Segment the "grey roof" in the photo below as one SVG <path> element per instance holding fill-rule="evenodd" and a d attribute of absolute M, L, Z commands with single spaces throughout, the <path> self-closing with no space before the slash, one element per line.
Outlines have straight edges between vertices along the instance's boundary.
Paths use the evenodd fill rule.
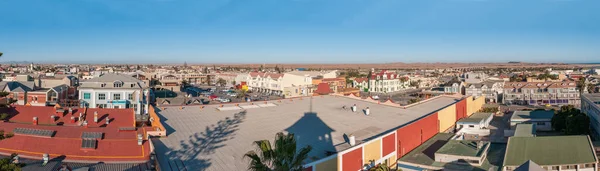
<path fill-rule="evenodd" d="M 0 84 L 0 88 L 1 86 L 3 90 L 7 87 L 9 92 L 20 92 L 33 91 L 35 87 L 35 82 L 21 81 L 10 81 L 8 82 L 3 82 Z"/>
<path fill-rule="evenodd" d="M 486 85 L 488 88 L 492 88 L 495 83 L 504 82 L 502 81 L 498 81 L 489 80 L 479 83 L 473 83 L 468 85 L 467 87 L 471 87 L 469 86 L 474 85 L 475 88 L 480 88 L 484 86 L 482 85 Z"/>
<path fill-rule="evenodd" d="M 529 120 L 533 119 L 542 120 L 551 120 L 554 115 L 554 111 L 552 110 L 536 110 L 532 111 L 515 111 L 511 117 L 511 121 L 516 120 Z"/>
<path fill-rule="evenodd" d="M 161 167 L 165 170 L 179 170 L 174 168 L 184 167 L 190 170 L 247 170 L 248 160 L 242 157 L 248 151 L 255 149 L 252 142 L 265 139 L 272 141 L 277 132 L 285 132 L 294 133 L 298 138 L 298 146 L 312 145 L 313 149 L 309 155 L 309 162 L 325 157 L 325 153 L 334 153 L 350 148 L 343 134 L 351 134 L 355 136 L 358 144 L 376 136 L 434 112 L 457 101 L 459 99 L 443 96 L 423 103 L 410 108 L 405 109 L 342 97 L 321 96 L 319 97 L 299 99 L 278 101 L 272 102 L 278 106 L 259 108 L 254 108 L 245 110 L 223 111 L 216 110 L 216 105 L 206 106 L 203 110 L 196 106 L 174 107 L 156 110 L 167 130 L 168 138 L 153 139 Z M 359 111 L 353 113 L 349 110 L 343 110 L 342 106 L 351 106 L 357 104 Z M 370 106 L 370 116 L 365 116 L 360 110 Z M 243 103 L 239 106 L 248 105 Z"/>
<path fill-rule="evenodd" d="M 86 80 L 80 82 L 80 87 L 83 88 L 116 88 L 123 89 L 132 88 L 136 89 L 143 88 L 147 88 L 147 85 L 142 81 L 133 77 L 128 75 L 111 73 L 105 73 L 107 74 L 103 74 L 99 77 L 94 78 Z M 121 81 L 125 84 L 121 87 L 114 87 L 114 82 L 116 81 Z M 104 82 L 105 86 L 103 87 L 101 86 Z M 133 88 L 129 85 L 134 84 Z"/>
<path fill-rule="evenodd" d="M 517 124 L 515 131 L 514 137 L 534 137 L 536 133 L 535 125 L 531 124 Z"/>
<path fill-rule="evenodd" d="M 534 162 L 530 160 L 527 161 L 515 169 L 514 171 L 547 171 L 544 169 L 540 166 Z"/>
<path fill-rule="evenodd" d="M 470 116 L 471 117 L 461 119 L 456 123 L 480 123 L 481 121 L 486 119 L 492 116 L 494 114 L 492 113 L 475 113 Z"/>

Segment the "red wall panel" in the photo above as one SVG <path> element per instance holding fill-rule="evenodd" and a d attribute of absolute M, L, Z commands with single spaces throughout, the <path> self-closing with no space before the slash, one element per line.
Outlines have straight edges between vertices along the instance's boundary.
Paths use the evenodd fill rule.
<path fill-rule="evenodd" d="M 382 145 L 383 143 L 382 152 L 382 156 L 385 156 L 395 151 L 395 141 L 396 143 L 395 137 L 395 133 L 393 133 L 383 138 L 383 140 Z"/>
<path fill-rule="evenodd" d="M 313 171 L 312 166 L 308 166 L 310 167 L 304 168 L 304 171 L 312 171 L 312 169 Z"/>
<path fill-rule="evenodd" d="M 420 119 L 410 124 L 400 128 L 397 130 L 398 138 L 398 144 L 397 157 L 399 158 L 408 153 L 412 150 L 417 147 L 424 142 L 438 133 L 438 119 L 437 112 L 426 117 Z"/>
<path fill-rule="evenodd" d="M 363 164 L 362 147 L 361 147 L 345 154 L 343 154 L 342 162 L 343 171 L 356 171 L 362 169 Z"/>
<path fill-rule="evenodd" d="M 467 117 L 466 100 L 467 99 L 464 99 L 456 103 L 456 119 L 457 121 L 463 118 Z"/>

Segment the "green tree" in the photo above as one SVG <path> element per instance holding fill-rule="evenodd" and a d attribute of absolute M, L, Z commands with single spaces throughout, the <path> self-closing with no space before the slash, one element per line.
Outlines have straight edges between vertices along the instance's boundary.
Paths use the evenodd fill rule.
<path fill-rule="evenodd" d="M 0 58 L 3 54 L 2 51 L 1 53 L 0 51 Z"/>
<path fill-rule="evenodd" d="M 234 80 L 230 82 L 233 83 L 231 84 L 235 86 L 236 85 L 236 81 Z"/>
<path fill-rule="evenodd" d="M 247 170 L 256 171 L 301 171 L 302 169 L 303 161 L 308 158 L 308 153 L 312 150 L 311 146 L 302 147 L 302 148 L 298 150 L 294 134 L 285 134 L 280 132 L 276 134 L 275 140 L 273 146 L 269 140 L 262 140 L 253 142 L 257 146 L 257 151 L 249 151 L 243 156 L 250 159 L 250 163 Z"/>
<path fill-rule="evenodd" d="M 584 87 L 585 85 L 586 87 L 585 78 L 580 78 L 577 82 L 577 83 L 576 85 L 580 92 L 581 93 L 583 93 Z"/>
<path fill-rule="evenodd" d="M 225 86 L 227 83 L 227 81 L 222 78 L 219 78 L 216 83 L 222 86 Z"/>
<path fill-rule="evenodd" d="M 583 113 L 578 109 L 577 109 L 572 105 L 568 105 L 566 106 L 562 106 L 560 110 L 556 112 L 551 121 L 552 126 L 554 130 L 563 132 L 568 135 L 580 135 L 589 133 L 590 121 L 588 116 Z"/>

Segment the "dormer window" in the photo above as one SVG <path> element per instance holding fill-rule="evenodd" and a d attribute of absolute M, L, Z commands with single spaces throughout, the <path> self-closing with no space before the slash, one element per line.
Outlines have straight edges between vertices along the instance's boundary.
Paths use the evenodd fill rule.
<path fill-rule="evenodd" d="M 101 87 L 105 87 L 105 83 L 103 83 L 102 82 Z"/>
<path fill-rule="evenodd" d="M 116 81 L 113 83 L 114 87 L 122 87 L 123 86 L 123 82 L 121 81 Z"/>
<path fill-rule="evenodd" d="M 136 84 L 131 84 L 131 87 L 134 87 L 135 85 Z"/>

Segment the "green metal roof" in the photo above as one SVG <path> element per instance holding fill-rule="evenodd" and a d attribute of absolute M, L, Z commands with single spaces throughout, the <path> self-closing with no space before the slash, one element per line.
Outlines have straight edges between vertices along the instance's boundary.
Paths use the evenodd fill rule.
<path fill-rule="evenodd" d="M 544 110 L 536 110 L 534 111 L 515 111 L 511 117 L 511 120 L 518 119 L 550 119 L 553 117 L 554 113 L 553 109 L 548 111 Z"/>
<path fill-rule="evenodd" d="M 534 137 L 535 135 L 535 125 L 531 124 L 518 124 L 516 127 L 514 136 L 517 137 Z"/>
<path fill-rule="evenodd" d="M 453 140 L 449 141 L 443 146 L 438 150 L 437 149 L 436 153 L 461 156 L 477 157 L 482 156 L 482 155 L 485 151 L 489 145 L 489 142 L 483 141 L 478 141 L 483 144 L 481 144 L 481 148 L 477 148 L 477 141 L 456 140 Z"/>
<path fill-rule="evenodd" d="M 470 116 L 471 117 L 461 119 L 456 123 L 477 123 L 481 122 L 481 120 L 488 118 L 492 115 L 494 114 L 492 113 L 475 113 Z"/>
<path fill-rule="evenodd" d="M 529 160 L 533 161 L 538 164 L 543 166 L 550 165 L 579 164 L 596 162 L 595 153 L 594 149 L 591 146 L 588 136 L 580 135 L 574 136 L 558 136 L 536 137 L 510 137 L 508 143 L 504 164 L 506 166 L 518 166 Z"/>

